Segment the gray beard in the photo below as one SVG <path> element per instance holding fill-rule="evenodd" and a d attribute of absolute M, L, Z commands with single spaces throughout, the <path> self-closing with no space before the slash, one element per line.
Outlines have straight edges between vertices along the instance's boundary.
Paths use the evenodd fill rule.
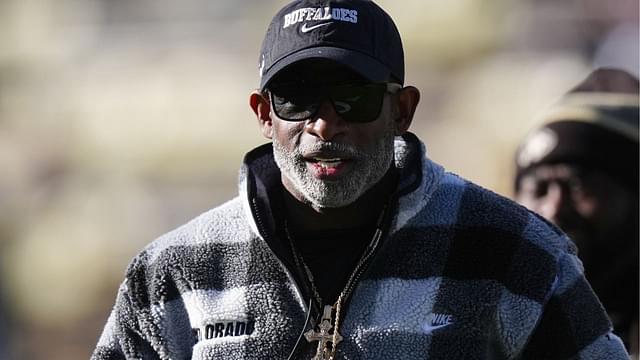
<path fill-rule="evenodd" d="M 288 179 L 302 197 L 304 202 L 315 208 L 337 208 L 346 206 L 353 203 L 372 187 L 381 180 L 391 165 L 394 157 L 394 138 L 393 131 L 389 131 L 377 141 L 371 151 L 361 151 L 351 146 L 332 142 L 323 142 L 308 146 L 301 145 L 290 152 L 274 138 L 273 140 L 274 158 L 283 175 Z M 349 174 L 337 181 L 325 181 L 315 178 L 308 170 L 302 154 L 308 152 L 322 149 L 332 149 L 349 155 L 353 160 L 353 165 Z"/>

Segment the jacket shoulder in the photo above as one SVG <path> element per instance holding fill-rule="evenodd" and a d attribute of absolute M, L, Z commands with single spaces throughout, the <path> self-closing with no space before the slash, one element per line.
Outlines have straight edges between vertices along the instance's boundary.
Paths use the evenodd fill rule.
<path fill-rule="evenodd" d="M 556 259 L 568 253 L 574 256 L 577 252 L 575 245 L 559 228 L 537 214 L 512 200 L 451 173 L 447 173 L 440 189 L 455 201 L 456 215 L 456 224 L 460 227 L 472 227 L 478 229 L 487 229 L 495 232 L 508 234 L 513 241 L 527 243 L 547 253 Z"/>
<path fill-rule="evenodd" d="M 169 249 L 175 247 L 185 247 L 209 244 L 235 242 L 244 240 L 248 240 L 248 230 L 240 199 L 237 197 L 203 213 L 184 224 L 160 236 L 147 245 L 137 256 L 147 256 L 152 260 Z"/>
<path fill-rule="evenodd" d="M 133 304 L 141 308 L 149 307 L 149 301 L 169 300 L 177 295 L 177 293 L 186 291 L 193 287 L 208 286 L 224 280 L 218 279 L 221 267 L 226 266 L 227 259 L 242 256 L 251 251 L 250 246 L 253 236 L 247 224 L 240 199 L 235 198 L 198 216 L 185 224 L 155 239 L 133 257 L 126 270 L 124 286 L 129 290 L 132 299 L 136 299 L 140 304 Z"/>

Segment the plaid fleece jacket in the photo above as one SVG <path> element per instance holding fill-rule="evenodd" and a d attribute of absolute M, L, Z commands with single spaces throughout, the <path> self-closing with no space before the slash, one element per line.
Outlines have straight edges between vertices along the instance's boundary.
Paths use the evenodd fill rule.
<path fill-rule="evenodd" d="M 566 236 L 536 215 L 510 201 L 447 172 L 426 158 L 424 146 L 413 134 L 396 139 L 396 164 L 401 178 L 383 239 L 351 296 L 339 329 L 344 339 L 338 346 L 337 359 L 629 359 L 620 340 L 611 333 L 611 325 L 602 307 L 584 277 L 574 246 Z M 278 211 L 272 211 L 281 184 L 269 144 L 248 153 L 240 177 L 240 195 L 152 242 L 132 260 L 92 359 L 287 359 L 295 348 L 292 358 L 308 359 L 316 346 L 303 340 L 295 347 L 297 339 L 305 330 L 308 298 L 299 286 L 278 234 Z"/>

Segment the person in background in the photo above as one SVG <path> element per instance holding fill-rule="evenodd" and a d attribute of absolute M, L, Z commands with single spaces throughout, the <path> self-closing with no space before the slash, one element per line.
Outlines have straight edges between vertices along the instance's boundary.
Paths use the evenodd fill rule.
<path fill-rule="evenodd" d="M 297 0 L 280 9 L 269 25 L 259 58 L 260 85 L 248 98 L 259 128 L 269 142 L 247 153 L 239 176 L 239 196 L 152 242 L 132 260 L 113 309 L 92 359 L 415 359 L 624 359 L 628 356 L 620 339 L 612 333 L 607 315 L 584 277 L 573 247 L 566 235 L 529 210 L 450 173 L 427 158 L 424 144 L 409 129 L 420 98 L 419 89 L 405 84 L 404 55 L 400 35 L 391 17 L 371 0 Z"/>
<path fill-rule="evenodd" d="M 516 151 L 515 200 L 543 216 L 566 232 L 577 244 L 579 256 L 583 263 L 586 277 L 606 309 L 614 325 L 614 332 L 623 338 L 628 349 L 634 354 L 638 355 L 638 309 L 639 305 L 638 230 L 639 145 L 638 140 L 639 102 L 638 79 L 619 69 L 601 68 L 594 71 L 579 85 L 567 94 L 543 115 L 543 125 L 529 134 Z"/>

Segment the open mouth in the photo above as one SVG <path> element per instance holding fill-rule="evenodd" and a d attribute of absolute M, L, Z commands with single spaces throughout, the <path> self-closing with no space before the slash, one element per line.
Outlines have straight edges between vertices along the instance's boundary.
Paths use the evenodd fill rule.
<path fill-rule="evenodd" d="M 312 156 L 304 159 L 307 162 L 312 175 L 318 179 L 325 180 L 336 180 L 346 172 L 352 159 L 341 157 L 333 157 Z"/>
<path fill-rule="evenodd" d="M 317 165 L 323 168 L 335 168 L 337 167 L 346 160 L 345 160 L 341 158 L 328 158 L 314 157 L 306 160 L 310 162 Z"/>
<path fill-rule="evenodd" d="M 310 174 L 317 179 L 325 181 L 337 181 L 348 174 L 355 163 L 357 159 L 356 151 L 345 145 L 344 149 L 337 146 L 326 146 L 320 147 L 316 146 L 315 149 L 307 151 L 303 153 L 303 158 L 307 165 L 307 168 Z"/>

